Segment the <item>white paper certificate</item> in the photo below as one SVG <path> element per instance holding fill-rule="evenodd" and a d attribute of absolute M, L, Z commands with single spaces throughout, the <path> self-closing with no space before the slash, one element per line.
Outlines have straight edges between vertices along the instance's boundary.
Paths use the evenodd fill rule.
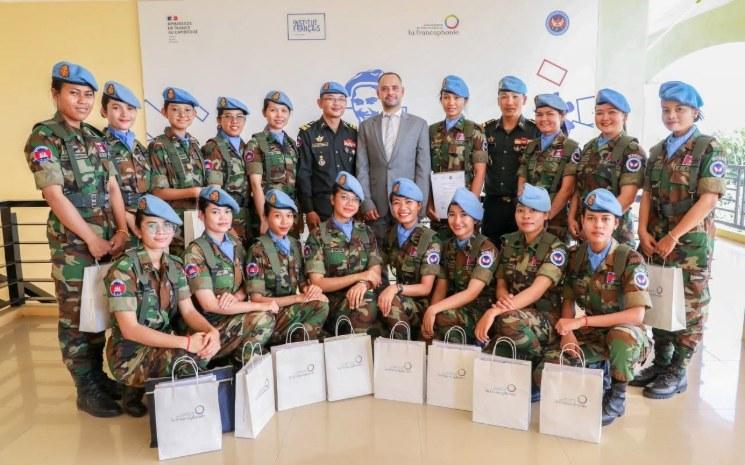
<path fill-rule="evenodd" d="M 454 172 L 431 173 L 431 182 L 434 204 L 437 214 L 440 219 L 447 219 L 447 209 L 456 190 L 460 187 L 465 187 L 465 171 L 453 171 Z"/>

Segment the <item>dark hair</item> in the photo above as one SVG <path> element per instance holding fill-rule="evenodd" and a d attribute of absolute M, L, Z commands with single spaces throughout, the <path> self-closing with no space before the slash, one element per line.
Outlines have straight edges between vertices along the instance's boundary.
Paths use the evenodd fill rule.
<path fill-rule="evenodd" d="M 345 189 L 342 189 L 342 187 L 335 183 L 332 188 L 332 192 L 331 194 L 332 196 L 336 195 L 336 193 Z"/>
<path fill-rule="evenodd" d="M 445 94 L 451 94 L 456 96 L 457 97 L 461 97 L 461 96 L 458 95 L 454 92 L 443 90 L 441 90 L 439 94 L 439 98 L 442 99 L 444 93 Z M 467 97 L 463 97 L 462 98 L 467 101 L 470 99 Z"/>
<path fill-rule="evenodd" d="M 113 99 L 108 95 L 104 93 L 102 96 L 101 101 L 101 105 L 104 110 L 108 109 L 107 108 L 108 103 L 112 100 L 116 100 L 114 99 Z"/>
<path fill-rule="evenodd" d="M 52 78 L 51 87 L 53 89 L 57 91 L 61 91 L 62 85 L 66 82 L 64 81 L 56 78 Z"/>
<path fill-rule="evenodd" d="M 403 84 L 402 78 L 401 77 L 398 73 L 390 71 L 389 71 L 382 73 L 378 78 L 377 82 L 379 84 L 382 78 L 386 76 L 394 76 L 398 79 L 401 84 Z"/>
<path fill-rule="evenodd" d="M 269 103 L 273 103 L 277 105 L 281 105 L 287 107 L 288 111 L 291 112 L 293 111 L 286 105 L 282 103 L 274 102 L 273 100 L 266 98 L 268 99 L 264 99 L 263 104 L 262 110 L 262 114 L 267 110 Z"/>
<path fill-rule="evenodd" d="M 209 206 L 212 205 L 218 206 L 214 203 L 209 200 L 204 198 L 200 196 L 198 199 L 198 210 L 204 213 Z"/>
<path fill-rule="evenodd" d="M 292 215 L 296 215 L 295 211 L 288 207 L 289 208 L 281 208 L 270 205 L 267 201 L 264 204 L 264 217 L 268 216 L 271 209 L 282 210 L 288 210 L 294 214 Z"/>
<path fill-rule="evenodd" d="M 135 225 L 139 228 L 140 228 L 145 216 L 147 216 L 143 211 L 138 209 L 136 212 L 135 217 Z"/>

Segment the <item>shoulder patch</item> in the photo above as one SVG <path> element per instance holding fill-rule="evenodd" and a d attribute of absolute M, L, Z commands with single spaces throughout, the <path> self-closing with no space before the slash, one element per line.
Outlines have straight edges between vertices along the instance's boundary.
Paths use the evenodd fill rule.
<path fill-rule="evenodd" d="M 426 258 L 425 259 L 427 264 L 434 265 L 436 265 L 440 263 L 440 252 L 434 249 L 429 249 L 426 254 Z"/>
<path fill-rule="evenodd" d="M 633 279 L 635 284 L 641 289 L 644 290 L 648 288 L 649 284 L 649 280 L 648 275 L 645 269 L 637 269 L 634 273 Z"/>
<path fill-rule="evenodd" d="M 577 164 L 580 162 L 581 158 L 581 154 L 578 148 L 571 154 L 571 159 L 572 163 Z"/>
<path fill-rule="evenodd" d="M 187 263 L 184 267 L 184 272 L 187 278 L 190 279 L 194 279 L 198 274 L 199 268 L 196 264 L 192 263 Z"/>
<path fill-rule="evenodd" d="M 720 160 L 715 160 L 710 166 L 709 171 L 712 176 L 717 177 L 723 177 L 726 173 L 726 165 L 724 161 Z"/>
<path fill-rule="evenodd" d="M 567 259 L 566 252 L 562 249 L 558 248 L 551 251 L 549 258 L 549 261 L 554 265 L 558 267 L 562 267 L 566 262 L 566 257 Z"/>
<path fill-rule="evenodd" d="M 642 163 L 641 159 L 638 154 L 631 154 L 628 158 L 625 165 L 626 170 L 633 173 L 637 172 L 641 169 Z"/>
<path fill-rule="evenodd" d="M 109 292 L 110 296 L 115 297 L 119 297 L 123 295 L 126 291 L 126 284 L 120 279 L 114 279 L 110 284 L 109 288 Z"/>
<path fill-rule="evenodd" d="M 52 156 L 52 153 L 49 147 L 42 145 L 35 147 L 32 153 L 33 158 L 33 162 L 39 164 L 43 164 L 50 161 Z"/>
<path fill-rule="evenodd" d="M 259 273 L 260 269 L 259 265 L 255 262 L 251 262 L 246 265 L 246 272 L 247 276 L 252 277 L 256 276 Z"/>
<path fill-rule="evenodd" d="M 312 252 L 312 249 L 310 245 L 309 244 L 305 244 L 303 248 L 303 255 L 305 258 L 309 258 Z"/>
<path fill-rule="evenodd" d="M 489 250 L 484 250 L 486 251 L 482 251 L 478 258 L 478 264 L 483 268 L 489 268 L 493 264 L 495 256 L 493 251 Z"/>

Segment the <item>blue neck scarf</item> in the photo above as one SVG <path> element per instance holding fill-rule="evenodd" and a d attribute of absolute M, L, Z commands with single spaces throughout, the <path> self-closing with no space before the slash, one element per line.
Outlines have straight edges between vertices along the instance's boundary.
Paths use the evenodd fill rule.
<path fill-rule="evenodd" d="M 466 250 L 467 247 L 470 241 L 470 238 L 465 239 L 461 240 L 456 238 L 455 240 L 457 248 L 461 250 Z"/>
<path fill-rule="evenodd" d="M 270 229 L 268 232 L 270 237 L 279 251 L 286 256 L 290 257 L 291 246 L 289 238 L 286 236 L 282 237 L 275 235 Z"/>
<path fill-rule="evenodd" d="M 237 153 L 240 153 L 240 148 L 241 140 L 240 136 L 235 136 L 235 137 L 227 135 L 222 129 L 218 129 L 218 135 L 230 143 L 230 144 Z"/>
<path fill-rule="evenodd" d="M 540 138 L 541 150 L 541 151 L 545 151 L 547 147 L 551 145 L 555 139 L 561 132 L 562 131 L 557 131 L 557 132 L 547 135 L 541 134 Z"/>
<path fill-rule="evenodd" d="M 284 131 L 281 130 L 276 132 L 274 131 L 270 131 L 270 133 L 278 144 L 283 145 L 284 139 Z"/>
<path fill-rule="evenodd" d="M 351 241 L 353 229 L 353 219 L 345 223 L 339 222 L 332 214 L 332 220 L 337 229 L 338 229 L 343 233 L 345 237 L 347 242 Z"/>
<path fill-rule="evenodd" d="M 401 224 L 398 224 L 396 229 L 398 246 L 401 247 L 409 238 L 415 229 L 416 225 L 412 226 L 412 228 L 408 229 L 404 228 Z"/>
<path fill-rule="evenodd" d="M 596 147 L 599 148 L 603 146 L 604 145 L 608 144 L 609 140 L 610 139 L 607 139 L 601 135 L 597 137 L 596 142 Z"/>
<path fill-rule="evenodd" d="M 462 119 L 462 115 L 460 115 L 453 119 L 447 119 L 445 120 L 446 130 L 449 131 L 455 126 L 456 126 L 458 122 Z"/>
<path fill-rule="evenodd" d="M 587 248 L 588 258 L 592 272 L 595 272 L 603 261 L 607 258 L 613 241 L 611 240 L 605 248 L 598 253 L 593 252 L 593 251 L 588 243 Z"/>
<path fill-rule="evenodd" d="M 675 137 L 672 133 L 668 136 L 665 142 L 666 154 L 668 159 L 672 157 L 679 148 L 686 143 L 697 129 L 696 125 L 693 125 L 685 134 L 679 137 Z"/>
<path fill-rule="evenodd" d="M 225 234 L 221 242 L 215 241 L 210 235 L 210 238 L 218 247 L 222 253 L 232 261 L 233 261 L 235 256 L 234 251 L 234 246 L 233 242 L 229 239 L 227 234 Z"/>
<path fill-rule="evenodd" d="M 128 148 L 131 153 L 133 150 L 135 139 L 135 135 L 131 130 L 123 131 L 119 130 L 109 127 L 108 132 Z"/>

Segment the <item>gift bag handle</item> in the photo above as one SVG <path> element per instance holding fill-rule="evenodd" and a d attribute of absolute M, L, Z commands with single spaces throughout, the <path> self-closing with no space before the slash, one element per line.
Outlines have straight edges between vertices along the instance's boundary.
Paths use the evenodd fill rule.
<path fill-rule="evenodd" d="M 466 345 L 467 337 L 465 330 L 462 327 L 458 326 L 454 326 L 450 328 L 449 328 L 445 335 L 444 339 L 444 343 L 449 344 L 450 334 L 454 331 L 460 334 L 461 336 L 462 345 Z"/>
<path fill-rule="evenodd" d="M 308 333 L 303 324 L 298 322 L 291 325 L 287 332 L 286 341 L 285 343 L 288 344 L 290 341 L 294 332 L 301 328 L 304 333 L 304 341 L 309 341 L 310 339 L 309 333 Z"/>
<path fill-rule="evenodd" d="M 339 336 L 339 328 L 340 324 L 345 322 L 349 325 L 350 331 L 352 335 L 355 333 L 353 325 L 351 320 L 348 316 L 344 315 L 341 315 L 337 320 L 335 327 L 335 336 Z"/>
<path fill-rule="evenodd" d="M 511 347 L 512 353 L 512 358 L 515 359 L 517 358 L 517 351 L 515 342 L 510 337 L 503 336 L 496 339 L 492 351 L 492 355 L 496 355 L 496 350 L 497 346 L 501 343 L 506 343 Z"/>
<path fill-rule="evenodd" d="M 563 366 L 564 356 L 564 352 L 574 352 L 578 357 L 580 361 L 583 368 L 585 367 L 586 363 L 586 357 L 583 351 L 579 345 L 574 343 L 568 343 L 563 346 L 561 350 L 559 364 Z"/>
<path fill-rule="evenodd" d="M 257 353 L 261 356 L 261 351 L 262 349 L 260 344 L 258 343 L 247 342 L 242 346 L 241 357 L 242 366 L 246 365 L 245 355 L 245 351 L 248 346 L 252 347 L 249 356 L 249 364 L 254 359 L 254 355 Z M 258 345 L 258 352 L 255 350 Z"/>
<path fill-rule="evenodd" d="M 195 376 L 196 380 L 196 384 L 199 384 L 199 369 L 197 363 L 191 356 L 185 355 L 180 357 L 173 361 L 172 368 L 171 382 L 174 383 L 177 378 L 176 376 L 177 368 L 180 364 L 185 363 L 191 365 L 194 371 Z"/>
<path fill-rule="evenodd" d="M 411 340 L 411 330 L 410 326 L 407 322 L 403 321 L 397 321 L 393 326 L 390 332 L 389 338 L 394 340 L 395 332 L 396 330 L 399 326 L 404 328 L 406 331 L 406 336 L 407 334 L 406 340 Z"/>

